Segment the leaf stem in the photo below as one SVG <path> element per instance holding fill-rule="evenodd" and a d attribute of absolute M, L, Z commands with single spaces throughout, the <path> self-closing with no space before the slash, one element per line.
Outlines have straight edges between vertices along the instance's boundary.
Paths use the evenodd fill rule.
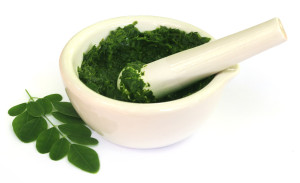
<path fill-rule="evenodd" d="M 26 88 L 25 90 L 28 95 L 30 99 L 30 100 L 34 101 L 34 99 L 30 94 Z"/>
<path fill-rule="evenodd" d="M 72 145 L 72 141 L 71 143 L 70 139 L 66 138 L 68 137 L 62 133 L 56 125 L 54 125 L 46 115 L 42 115 L 42 117 L 46 119 L 53 127 L 57 129 L 57 130 L 63 138 L 67 139 Z M 30 98 L 29 101 L 33 101 L 34 103 L 34 98 L 38 98 L 36 97 L 32 97 L 26 88 L 25 90 L 29 97 Z"/>
<path fill-rule="evenodd" d="M 65 138 L 71 143 L 69 139 L 62 133 L 56 125 L 54 125 L 46 115 L 43 115 L 44 118 L 54 127 L 55 127 L 62 137 Z"/>

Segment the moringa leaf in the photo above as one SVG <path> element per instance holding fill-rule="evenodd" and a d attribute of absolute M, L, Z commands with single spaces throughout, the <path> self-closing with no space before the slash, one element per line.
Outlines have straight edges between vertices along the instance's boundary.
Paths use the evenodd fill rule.
<path fill-rule="evenodd" d="M 52 102 L 53 105 L 56 110 L 61 113 L 66 115 L 75 117 L 80 118 L 80 117 L 73 107 L 71 103 L 69 102 Z"/>
<path fill-rule="evenodd" d="M 36 140 L 36 147 L 37 151 L 43 154 L 49 152 L 50 159 L 55 160 L 59 160 L 68 155 L 68 160 L 74 165 L 87 172 L 96 173 L 100 167 L 99 159 L 97 153 L 93 150 L 82 145 L 93 145 L 98 143 L 97 139 L 91 137 L 91 131 L 88 127 L 84 126 L 84 123 L 75 110 L 70 102 L 59 102 L 62 100 L 62 96 L 58 94 L 49 95 L 43 98 L 32 97 L 29 92 L 25 90 L 29 97 L 30 102 L 17 105 L 8 110 L 8 114 L 15 117 L 12 123 L 13 130 L 16 135 L 21 141 L 26 143 Z M 53 114 L 54 117 L 65 124 L 61 125 L 58 127 L 47 118 L 46 114 Z M 51 126 L 48 130 L 48 121 Z M 77 143 L 79 144 L 72 144 Z"/>
<path fill-rule="evenodd" d="M 50 150 L 52 146 L 55 142 L 59 140 L 59 133 L 55 127 L 53 127 L 51 128 L 40 133 L 40 134 L 37 139 L 36 143 L 36 147 L 38 151 L 39 152 L 43 154 L 46 153 L 50 152 Z"/>
<path fill-rule="evenodd" d="M 90 137 L 83 136 L 79 136 L 67 135 L 68 138 L 75 143 L 77 143 L 83 145 L 94 145 L 98 144 L 98 140 L 94 138 Z"/>
<path fill-rule="evenodd" d="M 53 144 L 50 150 L 50 151 L 49 155 L 51 159 L 56 161 L 61 159 L 66 156 L 69 150 L 70 146 L 70 144 L 67 139 L 63 138 L 60 139 Z"/>
<path fill-rule="evenodd" d="M 59 102 L 64 98 L 59 94 L 51 94 L 44 97 L 44 98 L 49 100 L 51 102 Z"/>
<path fill-rule="evenodd" d="M 36 101 L 36 102 L 41 105 L 44 111 L 44 114 L 48 114 L 51 113 L 53 108 L 51 103 L 48 99 L 42 98 L 41 98 Z"/>
<path fill-rule="evenodd" d="M 53 117 L 60 121 L 64 123 L 73 124 L 84 124 L 84 121 L 80 118 L 70 116 L 63 114 L 59 112 L 52 112 Z"/>
<path fill-rule="evenodd" d="M 17 115 L 19 116 L 16 116 L 12 123 L 13 129 L 17 137 L 20 139 L 20 131 L 25 124 L 29 121 L 35 117 L 32 117 L 31 114 L 30 116 L 26 110 L 25 112 L 22 112 L 24 113 Z"/>
<path fill-rule="evenodd" d="M 95 173 L 99 171 L 100 165 L 99 159 L 97 154 L 93 149 L 80 145 L 76 144 L 72 144 L 68 153 L 68 159 L 70 163 L 83 170 L 91 173 Z"/>
<path fill-rule="evenodd" d="M 8 111 L 8 114 L 11 116 L 16 116 L 24 112 L 26 108 L 27 103 L 26 105 L 26 103 L 23 103 L 19 104 L 10 108 Z"/>
<path fill-rule="evenodd" d="M 91 131 L 90 129 L 85 126 L 81 124 L 63 124 L 58 126 L 59 130 L 68 136 L 69 135 L 75 136 L 90 137 L 92 132 Z"/>
<path fill-rule="evenodd" d="M 42 106 L 37 102 L 30 102 L 28 103 L 27 104 L 27 110 L 29 114 L 35 117 L 39 117 L 43 115 L 45 111 L 44 110 Z"/>
<path fill-rule="evenodd" d="M 24 124 L 22 128 L 21 128 L 19 132 L 19 136 L 20 140 L 27 143 L 27 142 L 31 142 L 35 140 L 36 140 L 40 133 L 47 129 L 47 123 L 44 118 L 40 117 L 31 120 Z"/>

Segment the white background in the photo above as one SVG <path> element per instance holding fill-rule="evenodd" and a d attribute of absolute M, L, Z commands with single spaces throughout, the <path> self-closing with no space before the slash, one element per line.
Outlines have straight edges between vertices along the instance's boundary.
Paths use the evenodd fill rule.
<path fill-rule="evenodd" d="M 164 182 L 242 183 L 282 183 L 300 183 L 300 110 L 299 87 L 300 18 L 299 7 L 296 0 L 254 0 L 248 1 L 234 0 L 218 1 L 213 0 L 201 1 L 164 1 L 160 0 L 140 1 L 99 1 L 33 1 L 29 0 L 23 1 L 10 0 L 0 2 L 1 98 L 0 146 L 0 182 L 87 182 L 104 182 L 157 183 Z M 11 125 L 13 118 L 7 115 L 7 111 L 11 106 L 28 100 L 24 88 L 28 89 L 33 96 L 41 97 L 53 93 L 60 93 L 67 99 L 59 71 L 58 62 L 61 51 L 68 40 L 77 32 L 87 26 L 102 20 L 126 15 L 151 15 L 169 17 L 190 23 L 203 29 L 215 37 L 219 38 L 276 17 L 280 18 L 286 30 L 289 40 L 285 43 L 249 59 L 241 64 L 241 72 L 226 87 L 214 113 L 193 136 L 177 144 L 163 148 L 147 150 L 129 149 L 112 144 L 96 134 L 92 135 L 101 142 L 94 148 L 100 156 L 101 168 L 97 174 L 90 174 L 82 171 L 69 164 L 66 158 L 57 162 L 50 160 L 47 154 L 39 154 L 35 148 L 35 143 L 26 144 L 19 141 L 14 134 Z"/>

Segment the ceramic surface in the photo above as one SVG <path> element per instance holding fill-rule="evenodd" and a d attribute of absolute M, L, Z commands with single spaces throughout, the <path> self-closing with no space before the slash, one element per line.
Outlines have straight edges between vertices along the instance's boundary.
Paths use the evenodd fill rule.
<path fill-rule="evenodd" d="M 99 22 L 86 28 L 74 36 L 67 44 L 63 50 L 60 59 L 60 70 L 67 94 L 75 109 L 87 124 L 106 139 L 116 144 L 133 148 L 154 148 L 166 146 L 182 140 L 194 133 L 201 124 L 209 115 L 217 103 L 221 91 L 226 83 L 238 73 L 238 66 L 236 65 L 217 74 L 215 78 L 203 89 L 187 97 L 180 99 L 168 102 L 149 104 L 139 104 L 119 101 L 111 99 L 96 93 L 84 85 L 78 78 L 77 67 L 81 65 L 83 54 L 92 46 L 99 43 L 101 39 L 105 38 L 111 30 L 130 24 L 135 21 L 138 21 L 137 27 L 142 31 L 155 29 L 161 25 L 180 29 L 188 32 L 193 31 L 197 31 L 203 36 L 212 37 L 208 34 L 195 26 L 183 22 L 168 18 L 149 16 L 131 16 L 127 17 L 121 17 Z"/>

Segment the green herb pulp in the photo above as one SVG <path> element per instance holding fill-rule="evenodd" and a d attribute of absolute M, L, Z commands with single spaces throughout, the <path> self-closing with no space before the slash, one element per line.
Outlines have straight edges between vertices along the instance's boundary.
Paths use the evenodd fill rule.
<path fill-rule="evenodd" d="M 201 89 L 209 83 L 213 79 L 213 75 L 204 79 L 179 91 L 172 93 L 161 99 L 155 99 L 151 91 L 144 91 L 141 93 L 137 92 L 133 95 L 129 96 L 123 91 L 119 91 L 117 87 L 117 81 L 120 73 L 125 66 L 140 66 L 187 49 L 189 49 L 201 45 L 210 41 L 210 38 L 202 37 L 196 32 L 187 33 L 178 29 L 170 28 L 163 26 L 151 31 L 140 32 L 135 26 L 137 22 L 133 23 L 122 28 L 120 27 L 113 31 L 104 39 L 98 45 L 94 45 L 88 52 L 83 55 L 83 59 L 81 67 L 78 68 L 79 78 L 84 83 L 91 89 L 100 94 L 113 99 L 132 102 L 144 103 L 163 102 L 178 99 L 189 95 Z M 146 83 L 135 82 L 137 83 L 128 83 L 133 91 L 137 91 Z M 130 65 L 133 61 L 135 64 Z"/>
<path fill-rule="evenodd" d="M 122 93 L 123 94 L 127 95 L 128 99 L 132 102 L 143 103 L 149 103 L 156 100 L 154 96 L 152 91 L 148 89 L 150 85 L 149 83 L 145 83 L 141 77 L 145 74 L 140 70 L 146 65 L 142 62 L 137 61 L 139 62 L 132 62 L 127 64 L 122 71 L 122 74 L 119 79 L 120 79 L 119 85 L 120 85 L 119 89 Z"/>

